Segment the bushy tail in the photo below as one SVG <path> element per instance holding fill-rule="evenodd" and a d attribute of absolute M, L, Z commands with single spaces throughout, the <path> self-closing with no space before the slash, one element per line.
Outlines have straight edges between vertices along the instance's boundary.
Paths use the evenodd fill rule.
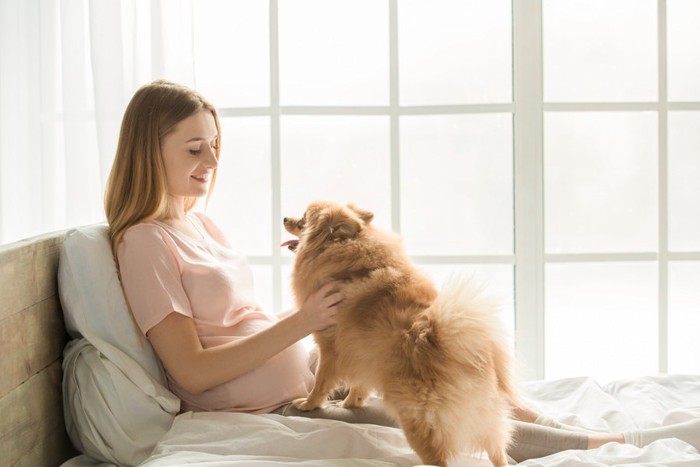
<path fill-rule="evenodd" d="M 498 314 L 499 308 L 497 303 L 486 296 L 482 286 L 472 278 L 454 274 L 445 282 L 431 311 L 438 336 L 442 336 L 441 341 L 455 347 L 449 352 L 464 359 L 465 363 L 479 370 L 495 369 L 498 387 L 513 405 L 517 404 L 518 398 L 514 382 L 512 360 L 507 332 Z"/>
<path fill-rule="evenodd" d="M 413 372 L 428 384 L 418 384 L 407 394 L 401 392 L 401 386 L 396 386 L 395 391 L 385 393 L 385 401 L 404 410 L 398 411 L 402 427 L 411 445 L 426 463 L 444 465 L 458 453 L 486 451 L 490 459 L 499 465 L 503 465 L 506 447 L 511 440 L 512 426 L 509 416 L 518 399 L 512 375 L 511 359 L 506 331 L 498 315 L 498 306 L 484 295 L 483 288 L 469 278 L 453 276 L 444 284 L 435 302 L 414 320 L 411 328 L 404 335 L 405 349 L 414 352 L 406 359 L 413 367 Z"/>

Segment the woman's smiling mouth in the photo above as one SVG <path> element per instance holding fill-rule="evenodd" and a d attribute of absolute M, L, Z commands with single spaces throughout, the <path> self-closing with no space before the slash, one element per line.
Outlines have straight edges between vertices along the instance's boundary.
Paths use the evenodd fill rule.
<path fill-rule="evenodd" d="M 210 175 L 208 174 L 205 174 L 201 175 L 193 175 L 190 177 L 201 183 L 205 183 L 209 181 Z"/>

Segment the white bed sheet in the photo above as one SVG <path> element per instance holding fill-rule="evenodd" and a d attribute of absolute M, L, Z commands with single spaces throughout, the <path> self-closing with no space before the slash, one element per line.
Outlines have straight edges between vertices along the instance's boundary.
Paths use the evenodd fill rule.
<path fill-rule="evenodd" d="M 420 464 L 420 459 L 410 450 L 400 430 L 370 425 L 352 425 L 334 421 L 267 415 L 262 416 L 227 413 L 187 413 L 176 417 L 174 424 L 157 445 L 151 457 L 141 465 L 148 467 L 180 465 L 269 466 L 293 464 L 303 466 L 412 466 Z M 522 396 L 530 406 L 562 423 L 603 431 L 619 431 L 665 425 L 700 417 L 700 375 L 687 376 L 673 375 L 616 381 L 602 386 L 592 379 L 584 378 L 530 382 L 523 385 Z M 690 445 L 675 438 L 655 442 L 644 448 L 612 443 L 595 450 L 562 452 L 543 458 L 521 462 L 520 466 L 567 467 L 631 466 L 700 467 L 700 453 Z M 491 464 L 484 458 L 463 456 L 452 463 L 452 467 L 487 467 Z M 75 462 L 71 466 L 84 465 Z"/>

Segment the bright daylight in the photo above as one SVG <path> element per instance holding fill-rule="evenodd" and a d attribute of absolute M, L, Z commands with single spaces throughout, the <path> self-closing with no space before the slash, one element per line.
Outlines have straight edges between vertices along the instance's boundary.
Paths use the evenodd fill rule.
<path fill-rule="evenodd" d="M 235 466 L 389 466 L 496 467 L 508 466 L 700 466 L 700 27 L 699 0 L 0 0 L 0 330 L 2 337 L 0 399 L 0 464 L 64 467 L 210 465 Z"/>

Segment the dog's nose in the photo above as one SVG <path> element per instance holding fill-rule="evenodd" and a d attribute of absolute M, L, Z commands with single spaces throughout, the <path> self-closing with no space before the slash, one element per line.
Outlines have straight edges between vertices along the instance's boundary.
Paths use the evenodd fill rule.
<path fill-rule="evenodd" d="M 289 218 L 284 217 L 286 218 L 283 218 L 283 223 L 286 223 L 288 219 Z"/>

